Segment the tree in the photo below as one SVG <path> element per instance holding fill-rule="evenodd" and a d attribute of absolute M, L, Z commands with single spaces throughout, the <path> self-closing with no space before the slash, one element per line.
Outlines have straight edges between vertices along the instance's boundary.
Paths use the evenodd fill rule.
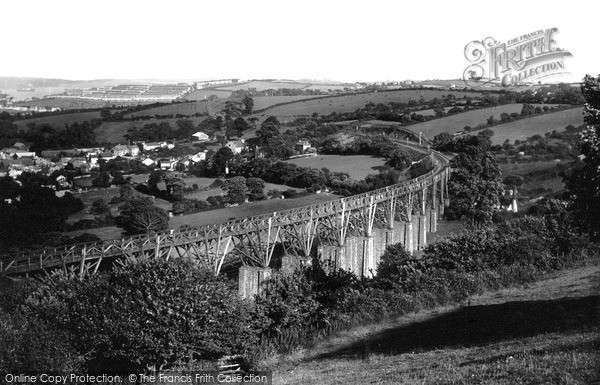
<path fill-rule="evenodd" d="M 244 106 L 244 114 L 248 115 L 252 114 L 254 103 L 253 99 L 250 96 L 246 95 L 242 101 L 242 102 Z"/>
<path fill-rule="evenodd" d="M 167 230 L 169 217 L 166 211 L 158 207 L 154 206 L 151 199 L 147 197 L 134 197 L 122 205 L 120 209 L 121 213 L 118 224 L 130 234 L 139 234 Z"/>
<path fill-rule="evenodd" d="M 476 136 L 468 136 L 454 140 L 451 151 L 459 153 L 452 159 L 451 164 L 453 170 L 449 183 L 448 189 L 450 197 L 450 205 L 445 215 L 450 219 L 466 218 L 478 223 L 487 223 L 491 221 L 494 208 L 498 206 L 502 188 L 500 177 L 501 173 L 495 158 L 490 152 L 492 130 L 484 130 Z"/>
<path fill-rule="evenodd" d="M 225 174 L 225 169 L 228 165 L 228 163 L 234 156 L 234 155 L 231 149 L 227 147 L 222 147 L 217 151 L 211 159 L 212 160 L 211 173 L 212 176 L 220 176 Z"/>
<path fill-rule="evenodd" d="M 433 137 L 433 146 L 436 150 L 441 151 L 445 151 L 447 147 L 452 141 L 453 137 L 450 133 L 446 132 L 443 132 Z"/>
<path fill-rule="evenodd" d="M 106 171 L 101 171 L 96 178 L 92 180 L 92 185 L 96 187 L 107 188 L 111 186 L 110 178 L 110 174 Z"/>
<path fill-rule="evenodd" d="M 264 146 L 273 138 L 280 137 L 281 134 L 278 126 L 272 123 L 266 123 L 266 120 L 256 132 L 260 145 Z"/>
<path fill-rule="evenodd" d="M 574 215 L 576 225 L 584 232 L 590 235 L 592 239 L 596 240 L 600 239 L 600 123 L 600 75 L 596 77 L 586 75 L 581 86 L 581 91 L 586 101 L 584 122 L 589 126 L 582 134 L 579 146 L 581 152 L 585 157 L 581 165 L 573 170 L 570 176 L 565 177 L 566 186 L 571 200 L 570 209 Z"/>
<path fill-rule="evenodd" d="M 502 180 L 505 185 L 517 188 L 520 188 L 523 184 L 525 180 L 522 176 L 518 175 L 508 175 Z"/>
<path fill-rule="evenodd" d="M 248 193 L 248 197 L 250 201 L 256 201 L 263 200 L 267 197 L 264 193 L 265 181 L 259 178 L 251 177 L 246 180 L 246 185 L 249 191 Z"/>
<path fill-rule="evenodd" d="M 183 200 L 184 192 L 186 185 L 185 181 L 181 178 L 173 175 L 168 175 L 164 177 L 166 188 L 167 193 L 171 199 L 171 200 L 176 201 Z"/>
<path fill-rule="evenodd" d="M 227 192 L 227 196 L 224 198 L 224 202 L 231 204 L 243 204 L 248 196 L 249 189 L 246 185 L 246 177 L 239 176 L 226 180 L 221 187 L 225 191 Z"/>
<path fill-rule="evenodd" d="M 521 116 L 528 116 L 533 115 L 535 110 L 533 106 L 529 104 L 523 104 L 521 112 Z"/>
<path fill-rule="evenodd" d="M 409 155 L 405 151 L 401 149 L 395 149 L 392 153 L 388 155 L 386 163 L 389 166 L 399 170 L 403 170 L 407 168 L 411 165 L 411 159 Z"/>
<path fill-rule="evenodd" d="M 92 214 L 101 217 L 109 217 L 111 214 L 111 210 L 109 206 L 105 200 L 101 198 L 99 198 L 93 202 L 89 212 Z"/>

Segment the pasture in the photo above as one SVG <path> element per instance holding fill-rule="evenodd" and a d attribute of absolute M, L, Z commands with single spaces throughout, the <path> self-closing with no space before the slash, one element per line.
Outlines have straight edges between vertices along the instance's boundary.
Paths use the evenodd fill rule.
<path fill-rule="evenodd" d="M 231 91 L 227 91 L 219 89 L 208 88 L 206 89 L 202 89 L 193 91 L 189 94 L 184 97 L 184 99 L 191 100 L 203 100 L 207 99 L 211 96 L 214 95 L 221 99 L 225 99 L 230 97 L 232 93 Z"/>
<path fill-rule="evenodd" d="M 124 115 L 127 117 L 150 116 L 161 115 L 180 115 L 191 116 L 197 113 L 203 114 L 208 112 L 207 106 L 209 102 L 206 99 L 182 103 L 173 103 L 139 111 Z"/>
<path fill-rule="evenodd" d="M 100 111 L 90 111 L 88 112 L 84 112 L 70 113 L 40 117 L 33 117 L 29 119 L 19 120 L 15 121 L 15 123 L 20 129 L 27 130 L 27 125 L 30 123 L 34 123 L 38 124 L 47 123 L 58 129 L 64 128 L 65 124 L 70 125 L 76 122 L 81 123 L 85 121 L 89 121 L 100 118 Z"/>
<path fill-rule="evenodd" d="M 562 177 L 558 175 L 556 169 L 558 165 L 565 165 L 569 163 L 563 163 L 552 161 L 545 161 L 543 162 L 520 163 L 504 164 L 499 164 L 500 169 L 503 177 L 510 175 L 519 175 L 525 177 L 525 182 L 520 189 L 527 192 L 544 191 L 562 191 L 565 187 Z M 542 192 L 533 194 L 535 195 L 542 195 Z"/>
<path fill-rule="evenodd" d="M 311 157 L 291 159 L 286 161 L 303 167 L 309 167 L 317 169 L 326 168 L 333 172 L 344 172 L 349 174 L 351 178 L 358 180 L 362 180 L 369 174 L 376 174 L 379 168 L 383 167 L 385 162 L 383 158 L 378 158 L 366 155 L 351 155 L 346 156 L 340 155 L 320 155 L 315 157 Z"/>
<path fill-rule="evenodd" d="M 320 98 L 324 95 L 299 95 L 295 96 L 253 96 L 254 106 L 254 111 L 264 109 L 277 104 L 294 102 L 306 99 Z"/>
<path fill-rule="evenodd" d="M 282 119 L 290 118 L 291 119 L 298 116 L 308 116 L 315 112 L 320 115 L 328 115 L 334 112 L 341 113 L 348 112 L 352 112 L 360 108 L 364 108 L 368 102 L 379 103 L 385 103 L 395 102 L 408 103 L 410 99 L 417 101 L 422 97 L 427 101 L 450 94 L 454 95 L 458 100 L 465 96 L 474 97 L 481 95 L 480 93 L 473 93 L 456 91 L 438 90 L 416 90 L 397 90 L 385 92 L 358 93 L 354 94 L 346 94 L 339 96 L 303 101 L 271 108 L 261 114 L 266 115 L 275 116 Z"/>
<path fill-rule="evenodd" d="M 77 98 L 47 98 L 28 102 L 17 103 L 18 106 L 56 107 L 60 108 L 63 110 L 77 110 L 94 109 L 118 106 L 134 106 L 155 103 L 154 101 L 129 101 L 125 102 L 121 101 L 118 102 L 114 101 L 90 100 Z"/>
<path fill-rule="evenodd" d="M 523 105 L 517 103 L 469 111 L 462 113 L 451 115 L 441 118 L 408 126 L 406 127 L 417 134 L 420 132 L 431 141 L 437 135 L 443 132 L 447 132 L 452 134 L 463 130 L 465 126 L 475 127 L 479 124 L 485 124 L 488 118 L 492 116 L 499 121 L 502 113 L 520 113 Z M 425 111 L 414 111 L 418 114 L 426 115 Z M 549 104 L 544 106 L 553 107 Z"/>
<path fill-rule="evenodd" d="M 231 91 L 240 90 L 246 90 L 254 87 L 257 91 L 261 91 L 271 89 L 279 89 L 283 88 L 294 89 L 304 89 L 310 86 L 310 83 L 291 82 L 275 81 L 251 81 L 232 85 L 228 85 L 221 87 L 215 87 L 219 90 L 227 90 Z"/>
<path fill-rule="evenodd" d="M 564 131 L 566 126 L 571 125 L 578 126 L 584 123 L 583 118 L 583 107 L 577 107 L 570 109 L 542 115 L 507 123 L 492 127 L 494 134 L 492 138 L 493 144 L 501 144 L 507 139 L 513 142 L 516 140 L 523 140 L 536 134 L 544 135 L 554 130 L 559 131 Z"/>

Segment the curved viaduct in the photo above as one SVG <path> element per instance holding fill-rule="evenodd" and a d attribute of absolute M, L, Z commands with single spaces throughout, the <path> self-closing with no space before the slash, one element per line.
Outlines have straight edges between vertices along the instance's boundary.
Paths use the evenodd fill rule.
<path fill-rule="evenodd" d="M 284 252 L 282 267 L 301 263 L 310 259 L 315 250 L 320 259 L 334 269 L 347 269 L 360 276 L 371 276 L 387 244 L 402 242 L 409 251 L 422 249 L 426 244 L 427 233 L 436 231 L 437 218 L 441 215 L 448 201 L 447 184 L 450 172 L 449 161 L 442 153 L 429 151 L 434 167 L 429 172 L 415 179 L 369 192 L 332 201 L 216 224 L 94 243 L 35 251 L 0 260 L 0 273 L 15 276 L 20 276 L 58 269 L 81 277 L 97 273 L 101 263 L 123 262 L 140 258 L 190 258 L 218 275 L 223 266 L 240 259 L 243 264 L 239 271 L 239 291 L 244 298 L 256 292 L 260 284 L 270 273 L 271 260 L 276 246 L 282 247 Z"/>

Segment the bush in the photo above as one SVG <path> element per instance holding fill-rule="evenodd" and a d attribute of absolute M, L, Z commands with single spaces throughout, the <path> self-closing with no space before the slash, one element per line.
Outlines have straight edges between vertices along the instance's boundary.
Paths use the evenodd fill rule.
<path fill-rule="evenodd" d="M 147 367 L 168 368 L 175 364 L 192 360 L 211 360 L 228 354 L 249 352 L 257 341 L 256 327 L 250 316 L 248 305 L 240 300 L 231 282 L 200 270 L 192 262 L 181 260 L 151 260 L 82 281 L 61 281 L 39 292 L 30 305 L 32 309 L 39 311 L 47 322 L 55 325 L 57 329 L 72 333 L 74 345 L 80 354 L 93 353 L 92 360 L 87 362 L 88 369 L 98 365 L 106 367 L 118 360 L 129 360 L 129 368 L 142 369 Z"/>
<path fill-rule="evenodd" d="M 308 278 L 305 270 L 298 269 L 288 274 L 276 274 L 267 282 L 262 293 L 255 300 L 256 310 L 257 317 L 262 320 L 264 334 L 269 335 L 277 334 L 283 329 L 301 328 L 314 322 L 318 317 L 319 304 L 313 291 L 312 285 Z"/>
<path fill-rule="evenodd" d="M 6 282 L 0 279 L 0 372 L 4 373 L 64 371 L 77 371 L 82 359 L 69 344 L 68 334 L 61 331 L 53 329 L 39 318 L 35 312 L 27 311 L 23 306 L 28 296 L 37 289 L 37 285 L 30 283 L 14 283 L 7 279 Z"/>

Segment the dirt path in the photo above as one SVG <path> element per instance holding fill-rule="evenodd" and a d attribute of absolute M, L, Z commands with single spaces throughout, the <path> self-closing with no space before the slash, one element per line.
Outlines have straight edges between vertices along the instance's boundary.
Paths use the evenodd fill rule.
<path fill-rule="evenodd" d="M 546 353 L 548 346 L 569 346 L 580 338 L 590 343 L 590 337 L 596 341 L 600 326 L 600 266 L 589 266 L 556 273 L 526 287 L 507 289 L 472 297 L 469 302 L 461 306 L 438 308 L 404 316 L 375 325 L 370 325 L 343 332 L 319 344 L 309 352 L 300 352 L 295 356 L 280 361 L 274 374 L 274 384 L 289 384 L 384 383 L 396 383 L 385 378 L 386 373 L 400 376 L 402 384 L 406 379 L 406 373 L 413 373 L 418 377 L 423 374 L 419 371 L 424 367 L 446 365 L 457 368 L 466 362 L 467 368 L 454 371 L 468 370 L 471 363 L 481 370 L 487 368 L 488 363 L 480 358 L 502 356 L 506 350 L 506 357 L 513 357 L 512 351 L 518 348 L 524 352 L 537 346 Z M 426 371 L 435 376 L 439 369 Z M 372 377 L 362 377 L 366 373 L 372 373 Z M 421 383 L 429 383 L 429 378 Z"/>

